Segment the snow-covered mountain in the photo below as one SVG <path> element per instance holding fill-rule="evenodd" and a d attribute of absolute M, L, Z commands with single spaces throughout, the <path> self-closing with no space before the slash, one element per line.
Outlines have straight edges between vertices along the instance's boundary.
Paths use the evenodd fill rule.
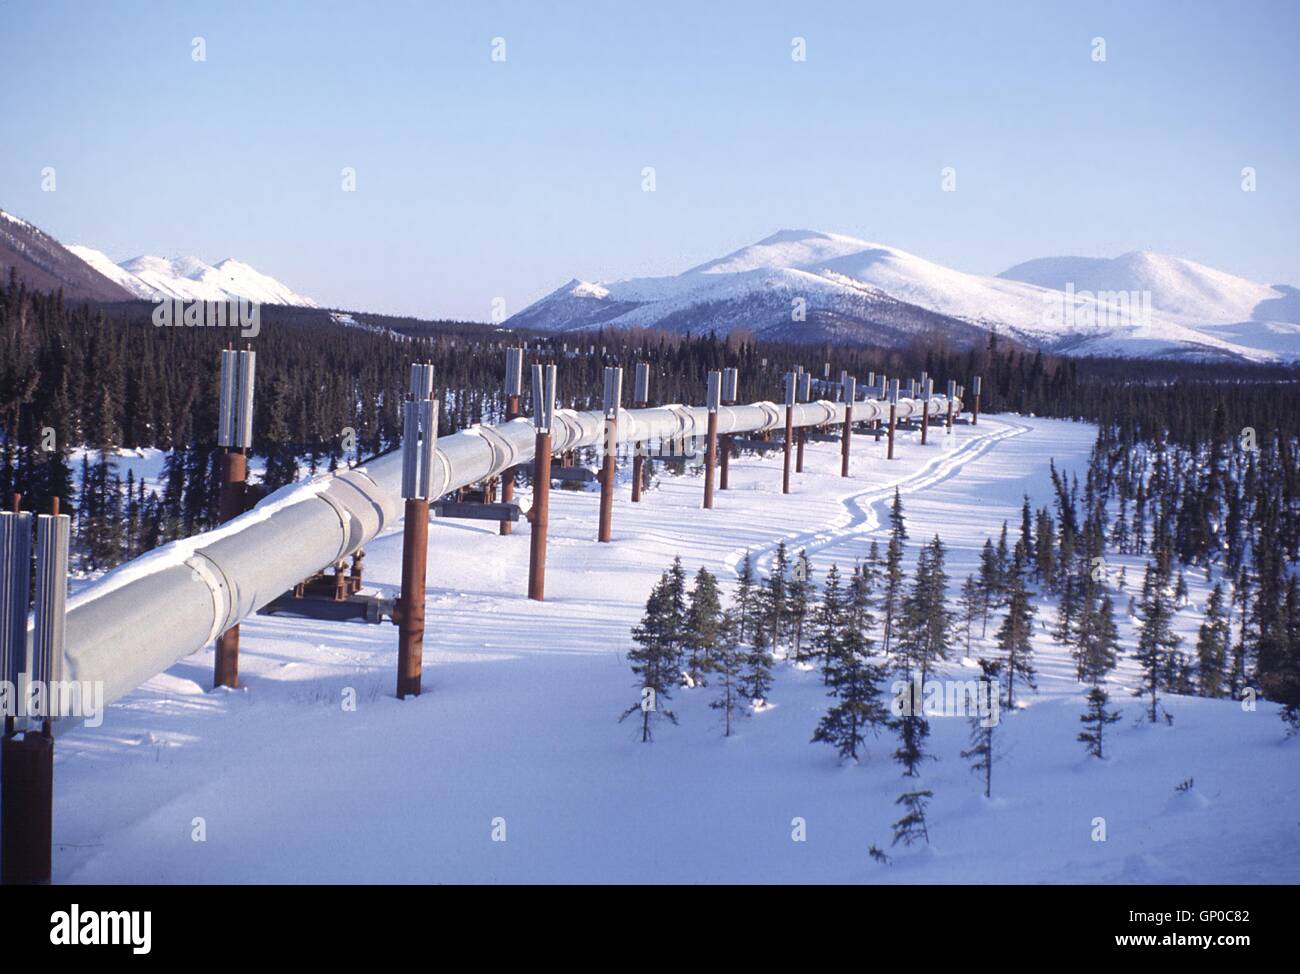
<path fill-rule="evenodd" d="M 66 298 L 111 301 L 128 300 L 131 295 L 115 283 L 115 279 L 86 264 L 52 237 L 21 218 L 0 210 L 0 273 L 6 281 L 11 270 L 28 286 L 42 290 L 61 290 Z"/>
<path fill-rule="evenodd" d="M 1289 359 L 1300 358 L 1300 290 L 1284 285 L 1265 285 L 1186 259 L 1139 250 L 1113 258 L 1058 257 L 1033 259 L 1004 271 L 999 277 L 1059 290 L 1070 288 L 1095 294 L 1123 292 L 1149 294 L 1151 306 L 1159 314 L 1201 332 Z"/>
<path fill-rule="evenodd" d="M 170 259 L 153 256 L 141 256 L 116 264 L 103 252 L 81 245 L 69 245 L 67 249 L 93 268 L 137 297 L 151 300 L 155 295 L 186 300 L 223 300 L 241 298 L 259 303 L 319 307 L 311 298 L 295 292 L 285 284 L 233 258 L 227 258 L 212 266 L 193 256 Z"/>
<path fill-rule="evenodd" d="M 512 317 L 508 325 L 569 331 L 601 325 L 727 332 L 740 327 L 766 337 L 800 340 L 859 340 L 894 345 L 922 333 L 940 333 L 957 343 L 970 343 L 991 329 L 1037 346 L 1071 354 L 1267 359 L 1300 357 L 1294 298 L 1285 290 L 1256 285 L 1250 294 L 1229 275 L 1173 258 L 1158 258 L 1184 270 L 1182 278 L 1170 272 L 1130 278 L 1153 287 L 1117 285 L 1088 287 L 1043 265 L 1041 281 L 1017 279 L 1016 268 L 997 278 L 960 272 L 890 246 L 812 230 L 783 230 L 763 240 L 674 276 L 605 282 L 573 280 Z M 1226 319 L 1226 309 L 1246 310 L 1271 317 Z M 1225 294 L 1237 295 L 1235 302 L 1213 298 Z M 1194 268 L 1219 277 L 1190 274 Z"/>

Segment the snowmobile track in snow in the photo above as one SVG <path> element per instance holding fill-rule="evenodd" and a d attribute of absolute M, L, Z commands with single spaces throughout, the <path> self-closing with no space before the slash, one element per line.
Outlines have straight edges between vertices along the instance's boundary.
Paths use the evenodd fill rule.
<path fill-rule="evenodd" d="M 764 573 L 768 572 L 779 542 L 784 541 L 791 555 L 804 548 L 810 556 L 853 535 L 869 534 L 879 528 L 886 518 L 896 489 L 905 497 L 943 482 L 955 476 L 969 463 L 985 456 L 1005 440 L 1030 432 L 1031 427 L 1013 420 L 999 417 L 987 421 L 1001 425 L 1000 429 L 968 438 L 954 450 L 945 449 L 919 470 L 895 482 L 846 493 L 839 498 L 845 509 L 844 515 L 831 523 L 815 529 L 788 534 L 761 545 L 737 548 L 725 557 L 725 564 L 736 576 L 747 552 L 752 556 L 755 570 Z M 878 462 L 889 462 L 872 457 Z"/>

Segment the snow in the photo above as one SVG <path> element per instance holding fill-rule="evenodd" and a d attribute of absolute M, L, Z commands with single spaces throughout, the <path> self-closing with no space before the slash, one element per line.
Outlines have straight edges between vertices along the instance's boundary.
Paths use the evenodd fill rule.
<path fill-rule="evenodd" d="M 862 298 L 888 297 L 987 328 L 995 328 L 1076 354 L 1192 354 L 1263 361 L 1300 355 L 1300 342 L 1289 330 L 1279 339 L 1274 331 L 1224 330 L 1222 326 L 1250 320 L 1258 314 L 1300 321 L 1295 302 L 1278 312 L 1264 302 L 1283 300 L 1289 292 L 1241 279 L 1190 261 L 1144 253 L 1091 264 L 1075 257 L 1032 261 L 994 277 L 960 272 L 888 245 L 812 230 L 788 229 L 676 276 L 593 282 L 575 279 L 518 314 L 526 325 L 556 329 L 588 327 L 585 313 L 606 303 L 626 309 L 601 321 L 609 325 L 653 325 L 694 307 L 747 300 L 757 303 L 763 295 L 785 292 L 806 297 L 810 307 L 839 308 L 845 301 L 859 306 Z M 1150 315 L 1128 313 L 1113 292 L 1153 292 Z"/>
<path fill-rule="evenodd" d="M 31 229 L 35 229 L 31 224 L 12 214 L 0 209 L 0 217 L 21 227 Z"/>
<path fill-rule="evenodd" d="M 1231 701 L 1169 697 L 1174 726 L 1138 725 L 1134 664 L 1124 661 L 1110 687 L 1125 720 L 1113 726 L 1106 762 L 1088 758 L 1075 740 L 1084 699 L 1068 655 L 1043 634 L 1037 642 L 1040 691 L 1001 723 L 991 802 L 957 753 L 967 745 L 965 719 L 935 717 L 923 785 L 932 789 L 931 849 L 888 848 L 895 798 L 904 788 L 888 737 L 874 740 L 860 766 L 839 766 L 831 747 L 808 742 L 827 701 L 817 672 L 779 663 L 770 706 L 724 740 L 709 689 L 680 690 L 671 702 L 681 724 L 661 727 L 649 746 L 616 717 L 638 694 L 624 654 L 652 583 L 677 553 L 690 573 L 704 564 L 729 586 L 745 550 L 766 565 L 778 539 L 808 550 L 819 582 L 833 560 L 844 570 L 877 539 L 896 485 L 903 495 L 911 541 L 908 560 L 937 531 L 947 544 L 954 593 L 1004 519 L 1016 537 L 1022 492 L 1038 506 L 1051 503 L 1048 459 L 1081 478 L 1095 429 L 1061 421 L 987 416 L 922 449 L 913 432 L 900 436 L 898 460 L 887 464 L 869 437 L 855 436 L 853 478 L 839 478 L 837 445 L 812 442 L 792 495 L 780 495 L 780 457 L 738 459 L 713 511 L 702 511 L 699 475 L 667 476 L 635 506 L 620 487 L 612 544 L 596 545 L 597 498 L 586 492 L 552 491 L 546 602 L 527 601 L 528 527 L 501 538 L 492 523 L 435 519 L 431 522 L 424 696 L 401 702 L 393 698 L 396 628 L 255 616 L 241 628 L 241 691 L 210 692 L 212 650 L 188 657 L 109 708 L 103 727 L 72 730 L 56 748 L 55 877 L 56 882 L 554 882 L 1300 882 L 1297 780 L 1300 750 L 1269 703 L 1250 713 Z M 401 524 L 366 549 L 367 585 L 392 598 L 400 577 Z M 894 856 L 890 867 L 867 858 L 873 842 Z M 807 820 L 807 842 L 791 842 L 793 818 Z M 1107 842 L 1090 840 L 1096 817 L 1106 818 Z M 952 662 L 945 674 L 969 680 L 973 666 Z M 1204 581 L 1188 575 L 1194 603 L 1204 602 Z M 1186 639 L 1198 621 L 1186 610 L 1178 621 Z M 507 842 L 491 841 L 496 818 L 505 819 Z M 1124 644 L 1132 651 L 1132 625 L 1120 611 Z M 196 818 L 202 818 L 208 841 L 191 841 Z M 346 687 L 355 692 L 355 713 L 340 706 Z M 1130 591 L 1141 573 L 1129 563 Z"/>
<path fill-rule="evenodd" d="M 66 248 L 93 268 L 137 297 L 151 300 L 156 296 L 184 300 L 224 301 L 241 298 L 258 303 L 318 307 L 313 300 L 295 292 L 283 283 L 233 258 L 227 258 L 212 266 L 193 256 L 170 259 L 144 255 L 117 264 L 101 251 L 74 243 Z"/>

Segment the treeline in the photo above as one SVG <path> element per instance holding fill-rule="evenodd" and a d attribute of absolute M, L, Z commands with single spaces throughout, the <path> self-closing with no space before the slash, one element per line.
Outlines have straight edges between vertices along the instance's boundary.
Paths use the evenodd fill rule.
<path fill-rule="evenodd" d="M 264 307 L 259 334 L 246 342 L 258 351 L 254 448 L 267 490 L 291 482 L 304 464 L 309 470 L 332 468 L 395 449 L 400 439 L 400 404 L 413 360 L 434 363 L 443 434 L 504 417 L 503 348 L 526 343 L 529 360 L 557 363 L 561 403 L 579 410 L 598 407 L 603 366 L 648 361 L 652 367 L 651 402 L 702 402 L 708 372 L 728 365 L 739 368 L 742 400 L 781 399 L 781 376 L 799 363 L 818 377 L 847 370 L 864 382 L 870 372 L 909 377 L 925 370 L 941 381 L 984 376 L 982 408 L 1093 420 L 1114 431 L 1117 445 L 1161 438 L 1194 451 L 1249 427 L 1260 450 L 1293 453 L 1293 445 L 1274 446 L 1278 430 L 1300 429 L 1295 369 L 1060 359 L 993 336 L 981 347 L 963 348 L 931 343 L 906 348 L 880 349 L 758 342 L 741 330 L 725 338 L 630 330 L 548 335 L 518 333 L 480 324 L 358 316 L 374 328 L 344 326 L 325 310 Z M 126 483 L 112 468 L 112 450 L 152 447 L 170 451 L 166 498 L 146 489 L 139 537 L 124 539 L 115 557 L 112 542 L 92 542 L 101 555 L 88 563 L 100 568 L 158 538 L 180 537 L 215 523 L 217 452 L 215 437 L 219 348 L 244 342 L 237 328 L 154 327 L 147 301 L 99 306 L 65 303 L 60 294 L 33 292 L 12 278 L 0 286 L 0 496 L 23 493 L 25 508 L 45 510 L 56 495 L 71 512 L 98 495 L 92 521 L 113 522 L 116 504 L 130 505 Z M 71 449 L 90 448 L 94 492 L 77 496 Z M 1288 480 L 1281 517 L 1294 538 L 1294 484 Z M 625 381 L 625 400 L 630 406 L 631 375 Z"/>

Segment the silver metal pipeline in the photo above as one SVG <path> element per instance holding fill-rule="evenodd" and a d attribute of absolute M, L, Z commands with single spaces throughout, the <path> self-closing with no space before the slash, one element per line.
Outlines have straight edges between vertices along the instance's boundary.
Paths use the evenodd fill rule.
<path fill-rule="evenodd" d="M 311 575 L 344 559 L 402 518 L 400 450 L 351 470 L 322 475 L 281 489 L 241 516 L 213 530 L 163 546 L 116 568 L 68 600 L 64 680 L 103 681 L 105 704 L 118 699 L 179 660 L 202 649 L 223 632 Z M 478 426 L 438 439 L 430 493 L 432 498 L 532 461 L 536 435 L 531 420 L 520 418 L 496 427 Z M 708 416 L 706 407 L 669 406 L 619 411 L 619 443 L 688 439 L 706 435 Z M 603 413 L 557 410 L 551 443 L 555 452 L 601 445 L 605 429 Z M 765 402 L 719 409 L 718 433 L 752 432 L 784 428 L 785 406 Z M 820 401 L 793 406 L 793 426 L 802 427 L 842 423 L 845 404 Z M 870 399 L 854 403 L 854 421 L 888 419 L 888 403 Z M 920 415 L 924 401 L 899 398 L 897 416 L 902 419 Z M 929 400 L 931 416 L 946 415 L 947 398 Z"/>

